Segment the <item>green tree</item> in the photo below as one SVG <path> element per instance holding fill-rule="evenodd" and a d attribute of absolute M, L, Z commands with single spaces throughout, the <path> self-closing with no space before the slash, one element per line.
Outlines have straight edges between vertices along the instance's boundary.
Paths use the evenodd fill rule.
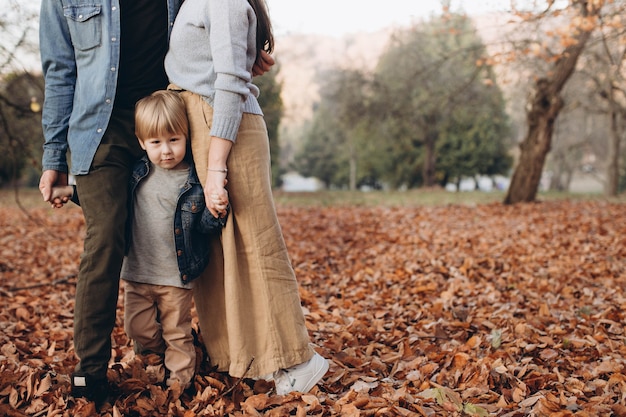
<path fill-rule="evenodd" d="M 511 159 L 507 154 L 508 122 L 505 112 L 505 104 L 490 66 L 480 64 L 479 59 L 485 55 L 485 48 L 468 19 L 459 15 L 447 15 L 431 22 L 396 33 L 387 51 L 383 54 L 374 74 L 369 75 L 359 70 L 335 69 L 324 74 L 320 99 L 302 149 L 296 160 L 300 173 L 318 177 L 328 186 L 356 188 L 361 185 L 387 185 L 393 188 L 432 185 L 445 179 L 469 175 L 505 173 L 511 165 Z"/>
<path fill-rule="evenodd" d="M 42 140 L 40 115 L 36 111 L 42 100 L 42 79 L 28 72 L 28 68 L 38 66 L 38 49 L 36 43 L 36 24 L 38 17 L 38 4 L 16 0 L 9 0 L 0 10 L 0 30 L 2 34 L 2 41 L 0 45 L 0 185 L 5 185 L 9 182 L 13 182 L 17 185 L 22 182 L 32 185 L 39 173 Z"/>
<path fill-rule="evenodd" d="M 322 108 L 315 113 L 314 118 L 305 129 L 306 132 L 304 136 L 303 145 L 302 149 L 296 154 L 294 163 L 297 171 L 304 176 L 313 176 L 319 179 L 328 188 L 334 185 L 341 184 L 343 175 L 341 174 L 342 164 L 338 157 L 341 139 L 340 138 L 341 131 L 336 124 L 336 120 L 328 109 Z"/>
<path fill-rule="evenodd" d="M 272 183 L 274 187 L 279 187 L 281 184 L 280 178 L 284 172 L 280 165 L 279 125 L 283 114 L 284 105 L 281 97 L 282 87 L 282 83 L 278 82 L 276 77 L 280 69 L 278 63 L 272 70 L 260 77 L 255 77 L 253 81 L 259 88 L 261 92 L 258 101 L 263 111 L 269 137 L 272 169 Z"/>
<path fill-rule="evenodd" d="M 510 143 L 509 139 L 510 129 L 508 117 L 505 111 L 505 103 L 500 90 L 491 82 L 485 83 L 473 83 L 462 95 L 464 102 L 463 106 L 457 106 L 445 120 L 440 139 L 437 145 L 437 179 L 441 185 L 445 185 L 448 181 L 459 183 L 462 177 L 473 177 L 477 175 L 493 176 L 499 174 L 507 174 L 512 165 L 512 158 L 509 153 Z"/>
<path fill-rule="evenodd" d="M 504 102 L 490 66 L 480 64 L 486 49 L 467 16 L 456 14 L 446 14 L 427 23 L 396 33 L 387 52 L 381 57 L 376 74 L 376 91 L 372 114 L 380 131 L 380 140 L 388 143 L 384 147 L 388 155 L 386 180 L 393 185 L 432 186 L 450 177 L 505 171 L 508 166 L 505 143 L 508 132 L 508 123 L 504 111 Z"/>
<path fill-rule="evenodd" d="M 368 145 L 368 109 L 370 97 L 369 86 L 370 82 L 363 72 L 356 70 L 332 69 L 324 74 L 320 101 L 305 135 L 303 147 L 296 157 L 296 167 L 301 174 L 318 177 L 326 186 L 346 187 L 353 190 L 371 174 L 361 167 Z"/>
<path fill-rule="evenodd" d="M 43 78 L 28 73 L 6 75 L 0 89 L 0 185 L 6 185 L 14 181 L 23 180 L 27 186 L 35 186 L 40 172 L 40 163 L 42 152 L 43 136 L 39 108 L 43 98 Z"/>
<path fill-rule="evenodd" d="M 348 178 L 348 186 L 349 190 L 355 190 L 360 179 L 365 173 L 358 169 L 363 156 L 363 143 L 367 141 L 362 134 L 366 131 L 364 127 L 367 121 L 369 82 L 364 73 L 358 70 L 338 70 L 329 72 L 326 76 L 328 80 L 322 94 L 323 99 L 322 105 L 327 106 L 330 112 L 336 120 L 339 131 L 337 137 L 343 139 L 338 143 L 340 151 L 338 155 L 344 169 L 339 171 L 344 173 L 347 166 Z"/>

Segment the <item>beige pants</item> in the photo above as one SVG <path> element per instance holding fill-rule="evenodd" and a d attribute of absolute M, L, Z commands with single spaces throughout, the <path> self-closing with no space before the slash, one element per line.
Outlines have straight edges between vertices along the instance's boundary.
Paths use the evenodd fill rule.
<path fill-rule="evenodd" d="M 164 360 L 165 366 L 170 373 L 166 383 L 169 387 L 177 380 L 183 388 L 190 386 L 195 370 L 196 356 L 191 329 L 191 313 L 193 294 L 192 290 L 167 286 L 137 283 L 124 280 L 125 328 L 128 337 L 138 342 L 142 350 L 157 353 L 164 353 Z"/>
<path fill-rule="evenodd" d="M 242 377 L 251 363 L 247 377 L 256 377 L 308 361 L 314 354 L 306 327 L 298 292 L 298 285 L 292 268 L 276 213 L 271 187 L 269 142 L 264 118 L 258 115 L 244 114 L 236 141 L 228 157 L 228 189 L 231 211 L 220 241 L 214 238 L 208 269 L 195 283 L 194 294 L 201 332 L 212 364 L 235 377 Z M 210 139 L 210 131 L 213 109 L 198 95 L 186 91 L 181 93 L 187 106 L 193 155 L 200 181 L 205 183 Z"/>

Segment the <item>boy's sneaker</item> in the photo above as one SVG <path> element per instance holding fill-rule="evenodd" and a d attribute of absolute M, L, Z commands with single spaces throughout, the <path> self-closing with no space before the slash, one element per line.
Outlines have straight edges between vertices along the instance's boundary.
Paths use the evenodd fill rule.
<path fill-rule="evenodd" d="M 325 375 L 329 368 L 329 362 L 316 352 L 313 357 L 307 362 L 285 369 L 280 370 L 274 373 L 273 378 L 276 388 L 276 394 L 283 395 L 296 391 L 305 393 L 311 390 L 321 379 Z"/>
<path fill-rule="evenodd" d="M 98 378 L 82 373 L 73 373 L 71 377 L 71 395 L 76 398 L 79 397 L 83 397 L 90 401 L 93 401 L 98 409 L 108 400 L 109 392 L 109 387 L 108 380 L 106 378 Z"/>

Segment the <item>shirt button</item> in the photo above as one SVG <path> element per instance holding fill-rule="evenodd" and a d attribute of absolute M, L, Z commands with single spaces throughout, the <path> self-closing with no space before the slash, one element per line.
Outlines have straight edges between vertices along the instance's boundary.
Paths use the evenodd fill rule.
<path fill-rule="evenodd" d="M 178 235 L 182 234 L 181 233 L 181 229 L 180 228 L 176 228 L 175 230 L 175 234 Z"/>
<path fill-rule="evenodd" d="M 117 71 L 116 70 L 116 68 L 115 67 L 111 67 L 110 71 L 111 70 L 113 72 Z"/>
<path fill-rule="evenodd" d="M 104 101 L 108 104 L 112 103 L 111 102 L 111 99 L 107 99 Z"/>
<path fill-rule="evenodd" d="M 117 40 L 117 38 L 116 37 L 112 37 L 111 40 L 112 42 L 116 42 Z"/>
<path fill-rule="evenodd" d="M 78 18 L 81 19 L 83 18 L 83 15 L 79 15 Z"/>
<path fill-rule="evenodd" d="M 112 8 L 113 11 L 117 10 L 117 8 L 118 7 L 114 6 Z"/>
<path fill-rule="evenodd" d="M 182 256 L 183 252 L 182 250 L 178 250 L 177 252 L 177 256 L 180 256 L 178 257 Z"/>
<path fill-rule="evenodd" d="M 98 128 L 97 131 L 99 133 L 103 132 L 102 131 L 102 128 Z"/>

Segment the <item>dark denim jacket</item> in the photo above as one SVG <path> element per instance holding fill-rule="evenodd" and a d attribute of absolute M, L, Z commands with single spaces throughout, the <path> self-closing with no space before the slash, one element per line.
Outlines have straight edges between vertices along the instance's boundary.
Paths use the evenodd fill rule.
<path fill-rule="evenodd" d="M 174 220 L 174 230 L 175 246 L 181 279 L 183 283 L 188 283 L 199 276 L 208 265 L 209 257 L 210 235 L 217 237 L 225 224 L 226 218 L 215 218 L 206 207 L 203 189 L 196 172 L 194 165 L 190 163 L 189 177 L 179 193 Z M 126 243 L 127 254 L 132 240 L 130 223 L 133 218 L 133 204 L 137 185 L 149 174 L 150 164 L 149 159 L 145 156 L 135 164 L 130 182 L 130 207 L 128 221 Z"/>
<path fill-rule="evenodd" d="M 219 236 L 228 216 L 221 218 L 215 218 L 206 207 L 203 189 L 198 177 L 193 163 L 188 161 L 190 165 L 189 177 L 180 191 L 178 198 L 174 221 L 174 228 L 175 246 L 181 280 L 185 284 L 190 282 L 201 274 L 208 264 L 209 258 L 209 235 Z M 149 173 L 150 163 L 146 155 L 135 163 L 129 185 L 129 211 L 127 221 L 125 237 L 126 242 L 125 253 L 128 254 L 132 238 L 131 234 L 133 217 L 135 193 L 137 186 Z M 80 200 L 75 186 L 71 200 L 80 207 Z"/>

